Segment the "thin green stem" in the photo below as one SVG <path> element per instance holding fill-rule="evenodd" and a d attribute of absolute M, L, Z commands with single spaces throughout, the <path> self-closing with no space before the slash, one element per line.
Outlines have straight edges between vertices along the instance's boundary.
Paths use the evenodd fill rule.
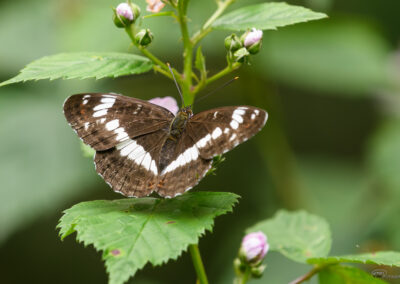
<path fill-rule="evenodd" d="M 205 23 L 199 31 L 194 34 L 191 40 L 194 46 L 212 30 L 211 26 L 214 22 L 226 9 L 228 7 L 236 0 L 226 0 L 224 1 L 219 1 L 218 3 L 218 7 L 217 9 Z"/>
<path fill-rule="evenodd" d="M 192 258 L 193 264 L 195 268 L 197 274 L 198 280 L 197 280 L 199 284 L 208 284 L 208 281 L 206 273 L 204 268 L 199 249 L 197 244 L 192 244 L 194 245 L 189 245 L 189 250 Z"/>
<path fill-rule="evenodd" d="M 312 268 L 314 269 L 312 269 L 304 275 L 296 279 L 289 283 L 290 284 L 299 284 L 309 280 L 310 279 L 316 274 L 318 273 L 325 268 L 332 264 L 329 264 L 325 265 L 317 265 Z"/>
<path fill-rule="evenodd" d="M 204 81 L 204 82 L 197 85 L 192 92 L 194 94 L 196 94 L 206 86 L 209 84 L 210 84 L 228 74 L 237 69 L 241 66 L 241 65 L 242 64 L 237 62 L 230 65 L 229 65 L 220 71 Z"/>
<path fill-rule="evenodd" d="M 212 76 L 206 80 L 206 85 L 211 83 L 219 79 L 233 71 L 237 69 L 241 66 L 241 63 L 236 62 L 229 66 L 228 66 L 219 72 Z"/>
<path fill-rule="evenodd" d="M 164 70 L 164 69 L 157 65 L 154 65 L 153 68 L 155 72 L 158 72 L 171 79 L 172 81 L 173 79 L 173 77 L 170 72 Z"/>
<path fill-rule="evenodd" d="M 181 31 L 184 51 L 183 52 L 183 72 L 181 75 L 176 69 L 172 68 L 173 73 L 178 83 L 181 87 L 184 101 L 186 105 L 192 105 L 196 94 L 206 86 L 240 67 L 241 63 L 236 63 L 230 64 L 222 70 L 209 78 L 205 80 L 201 80 L 196 86 L 193 86 L 193 77 L 197 78 L 193 70 L 193 48 L 201 39 L 211 31 L 211 27 L 213 23 L 225 10 L 229 6 L 236 0 L 230 0 L 218 1 L 218 7 L 212 16 L 208 19 L 200 30 L 191 38 L 189 34 L 188 26 L 187 9 L 189 0 L 179 0 L 176 5 L 172 5 L 177 9 L 178 13 L 176 17 L 179 23 Z M 147 49 L 137 44 L 135 40 L 134 24 L 125 28 L 125 30 L 129 36 L 133 45 L 137 47 L 143 55 L 150 59 L 154 64 L 153 69 L 158 72 L 171 79 L 173 79 L 173 77 L 170 73 L 167 65 Z"/>
<path fill-rule="evenodd" d="M 134 26 L 132 25 L 125 28 L 126 33 L 127 33 L 131 40 L 132 44 L 136 46 L 140 51 L 140 52 L 148 58 L 156 65 L 160 66 L 160 68 L 167 72 L 161 72 L 159 68 L 153 68 L 157 71 L 158 71 L 169 78 L 173 79 L 172 78 L 171 74 L 169 73 L 169 69 L 167 65 L 158 58 L 147 49 L 144 47 L 138 46 L 136 43 L 134 35 Z M 174 69 L 172 69 L 176 77 L 178 82 L 180 82 L 181 78 L 180 74 Z"/>
<path fill-rule="evenodd" d="M 190 105 L 194 102 L 194 97 L 191 92 L 192 84 L 192 71 L 193 49 L 193 45 L 190 38 L 187 23 L 187 8 L 189 0 L 183 0 L 178 2 L 178 16 L 182 37 L 184 48 L 183 56 L 184 64 L 182 88 L 183 96 L 186 105 Z"/>
<path fill-rule="evenodd" d="M 248 266 L 247 266 L 245 271 L 241 278 L 240 284 L 244 284 L 247 283 L 248 279 L 249 280 L 251 276 L 251 268 Z"/>

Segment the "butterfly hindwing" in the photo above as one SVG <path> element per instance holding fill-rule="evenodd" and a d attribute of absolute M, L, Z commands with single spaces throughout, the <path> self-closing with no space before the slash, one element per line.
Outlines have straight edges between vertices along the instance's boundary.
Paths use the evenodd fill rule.
<path fill-rule="evenodd" d="M 157 186 L 157 193 L 162 196 L 167 197 L 174 197 L 183 193 L 196 185 L 205 175 L 210 168 L 212 163 L 212 159 L 205 159 L 201 157 L 193 139 L 188 134 L 186 130 L 185 130 L 177 143 L 171 142 L 168 150 L 168 144 L 167 143 L 163 150 L 163 154 L 169 152 L 173 153 L 166 166 L 162 169 Z"/>
<path fill-rule="evenodd" d="M 173 114 L 164 108 L 139 99 L 124 96 L 112 93 L 108 94 L 93 93 L 87 94 L 79 94 L 69 97 L 64 104 L 64 113 L 67 120 L 71 126 L 82 140 L 93 148 L 98 151 L 110 149 L 126 139 L 132 138 L 159 130 L 170 124 L 174 116 Z"/>
<path fill-rule="evenodd" d="M 196 146 L 202 158 L 211 160 L 214 156 L 222 154 L 230 150 L 259 132 L 266 122 L 268 116 L 264 110 L 255 107 L 247 106 L 235 106 L 233 107 L 222 107 L 201 112 L 193 116 L 187 123 L 187 129 L 188 133 L 196 143 Z"/>
<path fill-rule="evenodd" d="M 146 196 L 156 189 L 158 178 L 160 171 L 158 164 L 163 143 L 168 138 L 168 133 L 164 128 L 155 132 L 137 137 L 137 138 L 125 140 L 112 149 L 104 151 L 97 151 L 95 158 L 96 170 L 112 188 L 115 191 L 131 197 L 133 196 L 138 197 Z"/>

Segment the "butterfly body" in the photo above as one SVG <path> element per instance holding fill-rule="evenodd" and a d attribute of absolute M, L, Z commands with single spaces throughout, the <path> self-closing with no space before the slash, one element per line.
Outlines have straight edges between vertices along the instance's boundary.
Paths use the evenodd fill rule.
<path fill-rule="evenodd" d="M 200 181 L 211 167 L 213 157 L 225 153 L 257 133 L 265 124 L 268 114 L 263 110 L 251 106 L 223 107 L 201 112 L 194 115 L 190 107 L 184 107 L 175 115 L 163 107 L 138 99 L 115 94 L 90 93 L 74 95 L 68 98 L 64 104 L 64 113 L 68 122 L 82 140 L 96 150 L 95 161 L 96 170 L 111 187 L 115 191 L 131 197 L 139 197 L 146 196 L 154 191 L 164 197 L 172 197 L 182 194 Z"/>
<path fill-rule="evenodd" d="M 187 121 L 192 117 L 193 113 L 191 109 L 191 107 L 185 107 L 180 110 L 172 121 L 170 128 L 170 138 L 174 139 L 178 139 L 182 134 L 185 128 Z"/>

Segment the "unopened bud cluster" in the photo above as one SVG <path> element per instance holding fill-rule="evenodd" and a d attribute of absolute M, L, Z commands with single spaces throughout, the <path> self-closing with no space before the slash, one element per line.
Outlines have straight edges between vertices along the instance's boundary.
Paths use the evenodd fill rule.
<path fill-rule="evenodd" d="M 251 277 L 256 278 L 260 278 L 265 270 L 266 266 L 262 264 L 263 260 L 269 249 L 269 245 L 265 234 L 261 232 L 248 233 L 244 238 L 243 238 L 239 252 L 239 256 L 234 260 L 234 264 L 235 272 L 240 279 L 245 273 L 249 271 Z"/>
<path fill-rule="evenodd" d="M 232 62 L 238 62 L 242 63 L 246 61 L 250 55 L 258 53 L 261 47 L 263 34 L 262 30 L 258 30 L 254 28 L 244 33 L 240 38 L 236 34 L 232 34 L 225 39 L 225 47 L 228 52 L 228 59 Z"/>
<path fill-rule="evenodd" d="M 116 26 L 120 28 L 132 28 L 132 34 L 136 28 L 133 26 L 140 15 L 140 7 L 130 1 L 121 3 L 114 9 L 113 20 Z M 137 46 L 142 47 L 147 47 L 153 40 L 153 35 L 149 29 L 142 29 L 134 34 L 134 42 Z M 152 0 L 153 1 L 148 0 L 148 5 L 147 10 L 154 12 L 161 10 L 165 4 L 160 1 Z M 152 6 L 152 9 L 148 8 Z"/>

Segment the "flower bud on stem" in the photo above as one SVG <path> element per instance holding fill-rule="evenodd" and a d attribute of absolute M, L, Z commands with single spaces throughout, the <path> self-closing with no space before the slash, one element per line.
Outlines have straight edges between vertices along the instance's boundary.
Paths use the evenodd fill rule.
<path fill-rule="evenodd" d="M 141 29 L 135 36 L 135 41 L 138 46 L 142 47 L 146 47 L 151 43 L 153 39 L 153 35 L 149 29 Z"/>
<path fill-rule="evenodd" d="M 243 47 L 242 43 L 238 36 L 235 34 L 231 34 L 230 36 L 226 37 L 224 42 L 225 44 L 225 48 L 230 52 L 234 52 Z"/>
<path fill-rule="evenodd" d="M 261 264 L 269 248 L 269 245 L 267 241 L 267 237 L 261 232 L 254 232 L 247 235 L 243 238 L 238 257 L 234 261 L 234 266 L 235 272 L 237 276 L 235 280 L 235 284 L 243 284 L 247 282 L 251 277 L 256 278 L 261 278 L 266 267 L 266 265 Z"/>
<path fill-rule="evenodd" d="M 114 13 L 113 14 L 113 20 L 115 25 L 120 28 L 124 28 L 133 24 L 139 16 L 140 14 L 140 8 L 136 5 L 128 1 L 128 3 L 123 2 L 118 5 L 115 9 L 113 9 Z"/>
<path fill-rule="evenodd" d="M 242 39 L 243 44 L 246 48 L 250 54 L 254 54 L 258 53 L 261 48 L 263 35 L 263 31 L 254 28 L 242 35 L 241 39 Z"/>

